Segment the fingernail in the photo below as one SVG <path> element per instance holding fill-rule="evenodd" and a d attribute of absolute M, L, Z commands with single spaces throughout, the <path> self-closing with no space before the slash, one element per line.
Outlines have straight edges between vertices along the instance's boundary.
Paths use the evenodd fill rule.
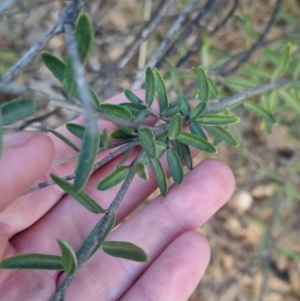
<path fill-rule="evenodd" d="M 10 134 L 4 136 L 4 148 L 10 148 L 19 147 L 27 143 L 28 142 L 38 134 L 38 132 L 36 131 L 25 131 L 21 132 Z"/>

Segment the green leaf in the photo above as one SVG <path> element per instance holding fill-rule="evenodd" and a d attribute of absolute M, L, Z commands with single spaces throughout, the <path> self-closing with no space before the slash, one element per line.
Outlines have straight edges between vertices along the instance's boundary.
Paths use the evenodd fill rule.
<path fill-rule="evenodd" d="M 92 212 L 97 214 L 101 213 L 105 213 L 102 207 L 90 196 L 85 192 L 84 191 L 78 192 L 75 191 L 73 184 L 72 184 L 57 176 L 53 174 L 50 174 L 50 176 L 55 183 L 62 189 L 66 192 L 87 209 Z"/>
<path fill-rule="evenodd" d="M 109 147 L 109 137 L 108 130 L 106 129 L 103 130 L 102 139 L 102 143 L 105 150 L 107 150 Z"/>
<path fill-rule="evenodd" d="M 179 112 L 182 108 L 182 104 L 180 103 L 177 103 L 173 104 L 166 108 L 162 111 L 162 114 L 164 117 L 168 117 L 173 116 Z"/>
<path fill-rule="evenodd" d="M 164 153 L 167 147 L 168 146 L 164 143 L 160 141 L 155 141 L 155 145 L 157 154 L 157 157 L 160 158 Z M 146 155 L 142 161 L 145 165 L 149 165 L 150 163 L 150 158 Z"/>
<path fill-rule="evenodd" d="M 11 257 L 6 259 L 1 262 L 0 263 L 0 269 L 30 269 L 51 270 L 63 270 L 64 268 L 63 269 L 62 257 L 58 256 L 43 254 L 37 254 L 33 253 L 35 254 L 24 254 Z"/>
<path fill-rule="evenodd" d="M 134 104 L 139 105 L 143 103 L 141 99 L 135 94 L 131 91 L 127 89 L 126 90 L 125 88 L 124 93 L 126 97 L 130 102 Z"/>
<path fill-rule="evenodd" d="M 141 128 L 143 129 L 139 130 L 138 135 L 139 141 L 143 149 L 150 158 L 156 158 L 157 156 L 155 144 L 155 138 L 153 133 L 151 129 L 149 128 Z"/>
<path fill-rule="evenodd" d="M 86 246 L 90 244 L 90 242 L 95 234 L 99 231 L 99 227 L 100 229 L 103 225 L 104 220 L 103 216 L 98 223 L 96 225 L 92 231 L 84 241 L 79 249 L 76 254 L 77 258 L 81 255 L 81 253 L 85 250 Z M 108 225 L 105 232 L 104 233 L 102 239 L 102 241 L 105 241 L 110 233 L 113 229 L 116 222 L 116 218 L 115 215 Z M 101 246 L 101 243 L 99 243 L 95 248 L 91 254 L 88 259 L 90 259 L 97 251 Z"/>
<path fill-rule="evenodd" d="M 195 135 L 203 139 L 208 141 L 207 137 L 205 133 L 202 129 L 197 123 L 193 122 L 189 125 L 190 132 Z"/>
<path fill-rule="evenodd" d="M 92 21 L 87 13 L 82 13 L 77 20 L 77 21 L 75 29 L 75 37 L 77 44 L 79 54 L 83 65 L 85 65 L 87 62 L 93 47 L 94 39 L 94 34 Z"/>
<path fill-rule="evenodd" d="M 100 182 L 97 187 L 98 190 L 107 190 L 119 184 L 125 180 L 129 172 L 130 168 L 126 166 L 121 166 L 114 171 Z"/>
<path fill-rule="evenodd" d="M 276 67 L 272 76 L 272 81 L 274 81 L 278 79 L 282 76 L 285 71 L 289 61 L 290 55 L 290 44 L 287 44 L 279 60 L 276 65 Z"/>
<path fill-rule="evenodd" d="M 184 173 L 180 158 L 176 151 L 172 149 L 169 149 L 167 152 L 167 160 L 171 175 L 174 181 L 177 185 L 181 185 L 183 183 L 184 177 Z"/>
<path fill-rule="evenodd" d="M 206 102 L 208 99 L 208 90 L 209 92 L 208 80 L 206 74 L 203 69 L 200 66 L 196 68 L 193 68 L 193 71 L 197 78 L 200 92 L 199 97 L 201 101 Z"/>
<path fill-rule="evenodd" d="M 182 117 L 178 112 L 172 119 L 170 123 L 170 125 L 168 131 L 168 138 L 172 140 L 176 139 L 180 134 L 182 130 L 183 126 L 183 122 Z"/>
<path fill-rule="evenodd" d="M 70 140 L 68 138 L 57 131 L 53 129 L 49 128 L 47 128 L 47 130 L 61 140 L 69 146 L 74 150 L 79 152 L 80 150 L 81 149 Z"/>
<path fill-rule="evenodd" d="M 23 98 L 20 99 L 12 100 L 1 105 L 0 108 L 2 114 L 2 118 L 3 124 L 4 126 L 12 124 L 29 116 L 36 112 L 37 106 L 36 108 L 36 103 L 30 100 L 22 99 Z"/>
<path fill-rule="evenodd" d="M 70 245 L 65 241 L 61 239 L 57 239 L 57 241 L 60 247 L 62 254 L 62 259 L 64 270 L 66 273 L 71 275 L 75 274 L 78 268 L 78 264 L 76 255 L 74 251 Z"/>
<path fill-rule="evenodd" d="M 180 80 L 178 72 L 174 65 L 172 64 L 170 60 L 166 59 L 165 62 L 166 60 L 167 67 L 170 74 L 172 85 L 176 93 L 179 94 L 181 92 L 180 85 Z"/>
<path fill-rule="evenodd" d="M 124 155 L 122 159 L 119 163 L 117 167 L 118 168 L 124 165 L 124 164 L 132 153 L 134 149 L 134 147 L 133 147 L 129 149 L 128 149 Z"/>
<path fill-rule="evenodd" d="M 136 116 L 137 115 L 141 112 L 139 111 L 145 110 L 145 107 L 140 105 L 132 104 L 134 103 L 130 103 L 126 102 L 128 103 L 121 103 L 120 106 L 125 107 L 129 109 L 132 115 Z"/>
<path fill-rule="evenodd" d="M 137 174 L 143 179 L 147 181 L 149 180 L 149 175 L 148 170 L 146 166 L 146 165 L 141 162 L 137 162 L 139 163 L 135 164 L 134 169 Z"/>
<path fill-rule="evenodd" d="M 120 129 L 119 129 L 115 131 L 110 134 L 110 137 L 114 139 L 128 139 L 133 137 L 133 136 L 126 133 Z"/>
<path fill-rule="evenodd" d="M 145 110 L 142 110 L 137 114 L 133 120 L 135 123 L 139 123 L 145 118 L 148 116 L 148 112 L 147 109 L 143 109 Z"/>
<path fill-rule="evenodd" d="M 166 87 L 163 78 L 159 71 L 156 68 L 154 71 L 155 83 L 155 85 L 157 93 L 159 105 L 161 112 L 167 107 L 169 106 L 169 102 Z"/>
<path fill-rule="evenodd" d="M 258 82 L 252 79 L 251 80 L 236 76 L 229 76 L 224 79 L 223 83 L 230 88 L 236 91 L 240 91 L 246 89 L 252 88 L 256 86 L 258 83 Z"/>
<path fill-rule="evenodd" d="M 268 111 L 256 104 L 250 101 L 248 101 L 244 103 L 244 107 L 249 111 L 255 115 L 270 123 L 275 124 L 276 124 L 276 120 L 274 118 Z"/>
<path fill-rule="evenodd" d="M 245 66 L 241 68 L 240 71 L 241 72 L 246 75 L 252 76 L 255 78 L 259 77 L 262 80 L 269 80 L 270 78 L 270 70 L 269 70 L 265 68 L 260 68 L 257 66 L 254 67 L 250 66 Z"/>
<path fill-rule="evenodd" d="M 221 115 L 201 115 L 194 119 L 195 122 L 208 125 L 225 125 L 238 123 L 240 120 L 239 118 L 235 116 Z"/>
<path fill-rule="evenodd" d="M 150 161 L 154 171 L 158 184 L 162 196 L 166 196 L 168 189 L 167 177 L 164 169 L 159 159 L 157 158 L 153 159 L 150 159 Z"/>
<path fill-rule="evenodd" d="M 191 170 L 193 169 L 193 161 L 190 149 L 188 145 L 181 143 L 177 141 L 178 142 L 181 148 L 182 155 L 182 159 L 183 159 L 188 169 Z"/>
<path fill-rule="evenodd" d="M 74 96 L 76 95 L 77 91 L 75 80 L 73 75 L 73 71 L 71 59 L 68 56 L 66 63 L 65 70 L 63 78 L 63 82 L 62 82 L 64 90 L 66 93 L 66 94 Z"/>
<path fill-rule="evenodd" d="M 218 90 L 216 85 L 214 81 L 208 76 L 207 77 L 209 89 L 209 100 L 214 99 L 216 99 L 218 96 Z"/>
<path fill-rule="evenodd" d="M 190 112 L 190 106 L 189 106 L 187 98 L 186 99 L 185 95 L 181 94 L 178 95 L 178 100 L 182 105 L 182 110 L 183 114 L 188 115 Z"/>
<path fill-rule="evenodd" d="M 155 90 L 155 79 L 154 74 L 151 68 L 149 67 L 147 67 L 146 72 L 145 86 L 146 90 L 146 104 L 147 102 L 148 106 L 151 106 L 154 100 Z"/>
<path fill-rule="evenodd" d="M 43 62 L 46 66 L 57 79 L 61 82 L 63 82 L 65 69 L 66 67 L 65 63 L 55 56 L 48 52 L 45 51 L 41 53 L 41 57 Z"/>
<path fill-rule="evenodd" d="M 130 260 L 140 262 L 147 262 L 149 259 L 146 253 L 139 247 L 133 244 L 128 242 L 110 241 L 104 241 L 102 245 L 103 251 L 109 255 L 116 257 Z"/>
<path fill-rule="evenodd" d="M 191 112 L 189 115 L 192 120 L 193 120 L 198 116 L 203 113 L 206 108 L 207 104 L 206 102 L 200 102 Z"/>
<path fill-rule="evenodd" d="M 95 89 L 93 89 L 89 86 L 90 95 L 91 95 L 95 108 L 100 108 L 101 106 L 101 102 L 98 96 L 94 90 Z"/>
<path fill-rule="evenodd" d="M 126 107 L 120 105 L 110 104 L 101 104 L 100 108 L 106 113 L 114 116 L 120 118 L 127 120 L 131 120 L 132 116 L 130 110 Z"/>
<path fill-rule="evenodd" d="M 79 124 L 72 123 L 68 123 L 67 125 L 66 123 L 66 127 L 70 133 L 71 133 L 77 137 L 81 139 L 83 139 L 84 133 L 86 129 L 85 127 Z"/>
<path fill-rule="evenodd" d="M 232 146 L 236 147 L 239 146 L 239 142 L 227 131 L 223 128 L 219 126 L 208 126 L 204 128 L 215 137 L 218 139 L 223 141 L 229 145 Z"/>
<path fill-rule="evenodd" d="M 278 93 L 279 93 L 279 95 L 286 104 L 291 108 L 300 116 L 300 100 L 297 96 L 286 90 L 282 89 L 280 89 Z"/>
<path fill-rule="evenodd" d="M 94 165 L 97 155 L 99 147 L 100 141 L 100 136 L 97 123 L 94 121 L 96 123 L 90 130 L 87 126 L 83 139 L 80 155 L 79 155 L 75 173 L 76 173 L 74 184 L 74 188 L 77 192 L 81 191 L 84 187 L 90 176 L 93 170 Z"/>
<path fill-rule="evenodd" d="M 205 140 L 195 135 L 188 133 L 184 132 L 180 132 L 182 133 L 176 138 L 179 142 L 186 144 L 203 151 L 214 154 L 217 153 L 216 149 L 208 142 Z"/>

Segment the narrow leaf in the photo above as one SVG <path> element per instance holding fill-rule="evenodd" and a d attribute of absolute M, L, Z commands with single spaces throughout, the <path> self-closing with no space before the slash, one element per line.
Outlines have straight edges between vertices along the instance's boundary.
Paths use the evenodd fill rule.
<path fill-rule="evenodd" d="M 51 270 L 63 270 L 64 268 L 63 269 L 62 257 L 58 256 L 43 254 L 21 254 L 23 255 L 19 255 L 8 258 L 0 262 L 0 269 L 30 269 Z"/>
<path fill-rule="evenodd" d="M 203 113 L 206 108 L 207 105 L 206 102 L 200 102 L 191 112 L 189 115 L 192 120 L 193 120 L 201 114 Z"/>
<path fill-rule="evenodd" d="M 124 92 L 125 95 L 128 100 L 132 103 L 138 105 L 142 104 L 142 100 L 135 94 L 131 91 L 127 89 L 125 89 Z"/>
<path fill-rule="evenodd" d="M 150 159 L 150 161 L 154 171 L 158 184 L 162 196 L 166 196 L 168 189 L 167 177 L 164 169 L 159 159 L 157 158 L 153 159 Z"/>
<path fill-rule="evenodd" d="M 136 116 L 141 111 L 145 109 L 145 107 L 140 105 L 132 104 L 134 103 L 130 103 L 126 102 L 128 103 L 121 103 L 120 106 L 125 107 L 130 111 L 132 115 Z"/>
<path fill-rule="evenodd" d="M 94 41 L 94 36 L 93 25 L 91 20 L 87 13 L 82 13 L 79 17 L 76 24 L 75 31 L 75 36 L 80 57 L 83 64 L 84 65 L 86 64 L 92 50 L 93 45 Z"/>
<path fill-rule="evenodd" d="M 202 130 L 201 125 L 200 127 L 197 123 L 193 122 L 189 125 L 190 132 L 195 135 L 205 140 L 208 140 L 206 135 L 204 131 Z"/>
<path fill-rule="evenodd" d="M 97 214 L 101 213 L 105 212 L 104 211 L 100 205 L 90 196 L 86 193 L 87 192 L 82 191 L 78 193 L 75 190 L 73 185 L 67 181 L 53 174 L 50 174 L 50 175 L 52 179 L 57 185 L 71 196 L 82 205 L 87 209 L 92 212 Z"/>
<path fill-rule="evenodd" d="M 286 104 L 291 108 L 300 116 L 300 99 L 289 91 L 282 89 L 279 90 L 279 95 Z"/>
<path fill-rule="evenodd" d="M 114 139 L 128 139 L 133 137 L 134 136 L 130 135 L 119 129 L 115 131 L 110 134 L 110 137 Z"/>
<path fill-rule="evenodd" d="M 168 138 L 172 140 L 176 139 L 180 134 L 182 130 L 183 126 L 183 122 L 182 117 L 178 112 L 172 119 L 170 123 L 170 125 L 168 131 Z"/>
<path fill-rule="evenodd" d="M 289 61 L 290 55 L 290 44 L 287 44 L 281 56 L 280 57 L 279 61 L 277 62 L 275 70 L 272 76 L 272 81 L 274 81 L 280 78 L 285 71 Z"/>
<path fill-rule="evenodd" d="M 85 127 L 79 124 L 72 123 L 68 123 L 67 122 L 66 127 L 70 133 L 71 133 L 77 137 L 81 139 L 83 139 L 84 133 L 86 129 Z"/>
<path fill-rule="evenodd" d="M 135 123 L 139 123 L 145 118 L 148 116 L 148 112 L 147 109 L 143 109 L 145 110 L 142 110 L 137 114 L 133 120 Z"/>
<path fill-rule="evenodd" d="M 163 155 L 166 150 L 167 146 L 166 143 L 159 141 L 155 141 L 155 144 L 157 156 L 159 158 Z M 150 164 L 150 160 L 148 156 L 146 155 L 142 161 L 145 165 L 149 165 Z"/>
<path fill-rule="evenodd" d="M 214 99 L 216 99 L 218 96 L 218 90 L 216 85 L 214 81 L 208 76 L 207 75 L 209 90 L 209 100 Z"/>
<path fill-rule="evenodd" d="M 184 132 L 180 132 L 182 133 L 176 138 L 179 142 L 186 144 L 203 151 L 214 154 L 217 153 L 216 149 L 208 142 L 205 140 L 195 135 L 188 133 Z"/>
<path fill-rule="evenodd" d="M 103 251 L 108 254 L 115 257 L 126 259 L 139 262 L 147 262 L 149 259 L 146 253 L 139 247 L 133 244 L 128 242 L 110 241 L 104 241 L 102 245 Z"/>
<path fill-rule="evenodd" d="M 208 126 L 204 128 L 216 138 L 223 141 L 229 145 L 232 146 L 236 147 L 239 146 L 239 142 L 227 131 L 223 128 L 219 126 L 215 126 L 209 127 L 211 126 Z"/>
<path fill-rule="evenodd" d="M 221 115 L 203 115 L 196 117 L 194 120 L 195 122 L 208 125 L 225 125 L 238 123 L 240 120 L 239 118 L 235 116 Z"/>
<path fill-rule="evenodd" d="M 49 128 L 47 128 L 47 130 L 61 140 L 69 146 L 74 150 L 76 151 L 80 151 L 80 148 L 76 145 L 70 140 L 68 138 L 57 131 L 53 129 Z"/>
<path fill-rule="evenodd" d="M 129 172 L 130 168 L 126 166 L 121 166 L 114 171 L 100 182 L 97 187 L 98 190 L 107 190 L 117 185 L 125 180 Z"/>
<path fill-rule="evenodd" d="M 179 94 L 181 92 L 180 89 L 180 80 L 178 72 L 174 65 L 172 64 L 170 60 L 166 59 L 165 62 L 166 60 L 167 67 L 170 74 L 172 85 L 176 93 Z"/>
<path fill-rule="evenodd" d="M 148 170 L 146 166 L 146 165 L 141 162 L 137 162 L 139 163 L 135 164 L 134 169 L 137 174 L 143 179 L 147 181 L 149 180 L 149 175 Z"/>
<path fill-rule="evenodd" d="M 183 183 L 184 177 L 184 173 L 180 158 L 176 151 L 172 149 L 169 149 L 167 152 L 167 160 L 171 175 L 174 181 L 177 185 L 181 185 Z"/>
<path fill-rule="evenodd" d="M 4 126 L 12 124 L 27 117 L 31 115 L 35 112 L 37 108 L 35 102 L 21 98 L 21 99 L 12 100 L 1 105 L 0 107 L 2 114 L 2 118 L 3 124 Z"/>
<path fill-rule="evenodd" d="M 65 241 L 61 239 L 58 239 L 57 241 L 60 247 L 62 254 L 62 259 L 64 270 L 66 273 L 71 275 L 75 274 L 78 268 L 78 264 L 76 255 L 74 251 L 70 245 Z"/>
<path fill-rule="evenodd" d="M 191 170 L 193 169 L 193 162 L 191 152 L 189 146 L 185 144 L 178 142 L 176 142 L 180 145 L 182 153 L 182 158 L 184 161 L 188 169 Z"/>
<path fill-rule="evenodd" d="M 91 95 L 95 108 L 99 108 L 101 107 L 101 103 L 100 99 L 94 90 L 95 89 L 93 89 L 89 86 L 90 95 Z"/>
<path fill-rule="evenodd" d="M 155 84 L 156 90 L 157 92 L 158 100 L 161 112 L 167 107 L 169 106 L 169 102 L 166 87 L 163 78 L 159 71 L 156 69 L 154 70 Z"/>
<path fill-rule="evenodd" d="M 57 79 L 61 82 L 63 82 L 65 69 L 66 66 L 65 63 L 55 56 L 48 52 L 45 51 L 41 53 L 41 56 L 42 60 L 46 66 Z"/>
<path fill-rule="evenodd" d="M 156 151 L 155 142 L 155 138 L 153 133 L 150 128 L 141 128 L 143 129 L 139 130 L 138 135 L 139 141 L 143 149 L 150 158 L 156 158 L 157 154 Z"/>
<path fill-rule="evenodd" d="M 129 149 L 128 149 L 124 155 L 122 159 L 119 163 L 117 167 L 118 168 L 124 165 L 124 164 L 132 153 L 134 149 L 134 147 L 133 147 Z"/>
<path fill-rule="evenodd" d="M 108 130 L 106 129 L 103 130 L 102 139 L 102 143 L 105 150 L 107 150 L 109 147 L 109 137 Z"/>
<path fill-rule="evenodd" d="M 208 99 L 208 94 L 209 90 L 208 82 L 206 74 L 203 69 L 200 66 L 196 68 L 193 68 L 193 71 L 197 78 L 200 92 L 199 97 L 201 101 L 206 102 Z"/>
<path fill-rule="evenodd" d="M 132 116 L 130 110 L 126 107 L 120 105 L 110 104 L 101 104 L 100 108 L 106 113 L 114 116 L 120 118 L 127 120 L 131 120 Z"/>
<path fill-rule="evenodd" d="M 177 103 L 173 104 L 166 108 L 162 111 L 162 114 L 164 117 L 168 117 L 173 116 L 179 112 L 182 108 L 182 104 L 180 103 Z"/>
<path fill-rule="evenodd" d="M 103 216 L 98 223 L 96 225 L 92 231 L 84 241 L 79 249 L 76 254 L 77 258 L 78 258 L 85 249 L 87 245 L 89 245 L 90 242 L 94 236 L 99 230 L 103 225 L 104 221 L 104 220 Z M 104 234 L 103 235 L 102 241 L 105 241 L 110 233 L 113 229 L 116 222 L 116 220 L 115 215 L 114 217 L 108 225 Z M 90 256 L 89 259 L 94 255 L 101 246 L 101 243 L 97 245 Z"/>
<path fill-rule="evenodd" d="M 190 106 L 189 106 L 187 98 L 186 99 L 185 95 L 181 94 L 178 95 L 178 100 L 182 105 L 182 110 L 183 114 L 188 115 L 190 112 Z"/>
<path fill-rule="evenodd" d="M 147 102 L 148 106 L 151 106 L 154 100 L 155 90 L 155 79 L 154 74 L 151 68 L 149 66 L 146 70 L 145 89 L 146 87 L 146 104 Z"/>
<path fill-rule="evenodd" d="M 97 123 L 91 131 L 88 127 L 86 130 L 83 139 L 81 150 L 76 168 L 76 174 L 74 183 L 74 187 L 75 191 L 79 192 L 83 189 L 91 174 L 93 170 L 94 165 L 97 155 L 99 147 L 100 141 L 100 136 Z"/>
<path fill-rule="evenodd" d="M 270 123 L 275 124 L 276 124 L 276 120 L 274 118 L 268 111 L 256 104 L 250 101 L 248 101 L 244 103 L 244 107 L 249 111 L 255 115 Z"/>

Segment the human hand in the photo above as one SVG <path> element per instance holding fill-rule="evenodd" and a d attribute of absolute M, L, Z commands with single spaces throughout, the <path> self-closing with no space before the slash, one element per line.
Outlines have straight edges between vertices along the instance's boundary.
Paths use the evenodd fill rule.
<path fill-rule="evenodd" d="M 205 271 L 210 257 L 210 248 L 206 239 L 195 230 L 209 219 L 230 197 L 234 188 L 234 180 L 232 172 L 224 163 L 210 159 L 202 162 L 186 175 L 183 187 L 172 185 L 166 198 L 159 196 L 135 215 L 121 225 L 110 234 L 109 239 L 117 241 L 129 241 L 141 247 L 151 257 L 148 263 L 139 263 L 110 257 L 101 250 L 84 265 L 67 291 L 65 301 L 75 301 L 80 300 L 91 301 L 98 300 L 113 301 L 120 300 L 124 301 L 157 300 L 186 301 Z M 48 180 L 50 171 L 61 176 L 73 173 L 74 167 L 72 163 L 49 167 L 50 162 L 76 153 L 52 135 L 37 134 L 30 131 L 7 136 L 4 140 L 5 147 L 0 164 L 0 260 L 19 254 L 30 253 L 60 254 L 60 250 L 56 242 L 56 238 L 62 238 L 77 250 L 99 219 L 98 215 L 91 213 L 56 186 L 51 186 L 27 195 L 19 196 L 31 186 L 38 182 Z M 2 301 L 43 301 L 49 300 L 64 277 L 65 273 L 54 271 L 26 270 L 0 270 L 0 289 Z M 117 223 L 121 222 L 157 188 L 155 175 L 149 170 L 150 180 L 146 182 L 136 176 L 118 211 Z M 96 184 L 113 170 L 121 159 L 117 158 L 94 173 L 84 189 L 104 208 L 108 208 L 118 190 L 118 186 L 106 191 L 95 190 Z M 124 95 L 118 95 L 109 101 L 113 103 L 125 102 Z M 107 128 L 112 131 L 115 126 L 100 120 L 100 129 Z M 59 130 L 74 141 L 77 141 L 63 126 Z M 135 91 L 142 99 L 144 91 Z M 106 153 L 101 153 L 98 158 L 104 157 Z M 150 117 L 148 123 L 154 122 Z M 80 117 L 76 122 L 82 122 Z"/>

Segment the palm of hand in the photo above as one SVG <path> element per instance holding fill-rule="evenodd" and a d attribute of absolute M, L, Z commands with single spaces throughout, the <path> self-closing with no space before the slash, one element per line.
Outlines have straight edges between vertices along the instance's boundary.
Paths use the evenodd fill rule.
<path fill-rule="evenodd" d="M 210 248 L 205 238 L 194 230 L 205 222 L 228 200 L 234 188 L 234 181 L 232 173 L 227 166 L 216 160 L 206 160 L 188 174 L 182 187 L 172 185 L 166 198 L 159 196 L 135 215 L 112 232 L 109 239 L 120 241 L 130 241 L 143 248 L 150 257 L 150 262 L 143 264 L 111 257 L 100 251 L 84 265 L 67 292 L 66 297 L 67 301 L 84 300 L 88 301 L 99 300 L 111 301 L 158 300 L 186 301 L 203 274 L 209 260 Z M 4 139 L 6 145 L 0 164 L 0 189 L 1 193 L 0 208 L 0 260 L 17 254 L 30 253 L 61 254 L 55 239 L 63 237 L 76 251 L 97 222 L 100 217 L 88 211 L 55 185 L 24 196 L 17 197 L 35 183 L 49 179 L 49 170 L 59 175 L 65 175 L 73 172 L 73 164 L 69 163 L 49 168 L 50 161 L 75 154 L 71 149 L 56 138 L 40 134 L 24 133 L 17 133 Z M 62 272 L 31 270 L 32 271 L 0 270 L 0 288 L 2 301 L 43 301 L 49 300 L 59 284 L 65 276 Z M 150 179 L 147 183 L 136 176 L 118 211 L 117 223 L 121 222 L 156 189 L 156 181 L 154 175 L 150 170 Z M 118 187 L 102 192 L 95 189 L 98 182 L 115 168 L 121 159 L 117 158 L 93 174 L 85 190 L 97 200 L 103 208 L 107 208 L 116 194 Z M 120 94 L 109 101 L 114 103 L 125 102 L 124 97 Z M 106 122 L 100 121 L 100 129 L 106 127 L 111 131 L 114 127 Z M 63 126 L 60 131 L 70 136 Z M 28 140 L 24 145 L 14 145 L 23 141 Z M 142 98 L 144 91 L 137 91 Z"/>

